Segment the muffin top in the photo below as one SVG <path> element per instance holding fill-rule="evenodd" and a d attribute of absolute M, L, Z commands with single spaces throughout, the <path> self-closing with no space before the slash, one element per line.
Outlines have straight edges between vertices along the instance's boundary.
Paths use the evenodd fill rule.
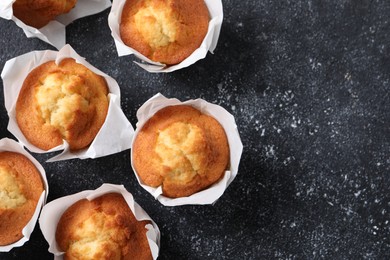
<path fill-rule="evenodd" d="M 133 48 L 151 60 L 170 65 L 179 63 L 193 53 L 201 44 L 208 30 L 209 16 L 208 10 L 203 0 L 127 0 L 123 8 L 120 27 L 121 38 L 125 44 Z"/>
<path fill-rule="evenodd" d="M 84 66 L 80 64 L 76 63 L 74 59 L 67 58 L 61 61 L 60 65 L 56 65 L 54 61 L 47 62 L 39 66 L 30 72 L 24 82 L 17 101 L 16 110 L 16 118 L 20 129 L 30 143 L 44 150 L 50 149 L 61 144 L 63 139 L 68 142 L 72 150 L 82 149 L 90 144 L 100 129 L 104 122 L 108 111 L 108 89 L 107 84 L 104 78 L 94 73 Z"/>
<path fill-rule="evenodd" d="M 76 4 L 77 0 L 16 0 L 13 4 L 13 12 L 16 17 L 28 25 L 36 28 L 40 28 L 48 24 L 52 20 L 59 15 L 69 12 Z"/>
<path fill-rule="evenodd" d="M 174 198 L 187 196 L 204 189 L 216 182 L 222 177 L 228 166 L 229 160 L 229 147 L 226 135 L 224 130 L 217 120 L 210 116 L 203 114 L 198 110 L 190 106 L 171 106 L 163 108 L 150 118 L 140 130 L 135 138 L 132 152 L 134 167 L 142 182 L 149 186 L 156 187 L 162 185 L 163 193 L 165 196 Z"/>
<path fill-rule="evenodd" d="M 152 259 L 150 248 L 147 240 L 145 224 L 150 224 L 150 221 L 138 221 L 134 216 L 122 195 L 118 193 L 109 193 L 101 196 L 90 201 L 83 199 L 70 206 L 63 214 L 58 223 L 56 231 L 56 240 L 59 247 L 64 253 L 64 259 L 110 259 Z"/>
<path fill-rule="evenodd" d="M 0 245 L 7 245 L 15 242 L 23 237 L 22 230 L 30 220 L 34 213 L 40 196 L 44 189 L 44 186 L 42 182 L 41 175 L 32 162 L 23 155 L 13 152 L 0 152 Z"/>

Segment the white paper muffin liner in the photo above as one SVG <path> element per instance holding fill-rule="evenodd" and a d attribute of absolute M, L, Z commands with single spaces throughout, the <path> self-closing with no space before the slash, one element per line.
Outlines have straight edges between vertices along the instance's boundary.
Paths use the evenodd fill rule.
<path fill-rule="evenodd" d="M 97 69 L 87 62 L 72 49 L 70 45 L 66 45 L 59 51 L 36 51 L 25 54 L 7 61 L 3 69 L 1 76 L 3 80 L 4 90 L 5 106 L 9 116 L 8 130 L 27 148 L 34 153 L 43 153 L 63 150 L 63 152 L 51 158 L 47 161 L 57 161 L 75 158 L 83 159 L 88 158 L 96 158 L 119 152 L 130 148 L 132 139 L 134 133 L 134 129 L 122 111 L 120 105 L 120 89 L 116 81 L 111 77 Z M 107 83 L 109 90 L 109 107 L 105 122 L 89 147 L 78 151 L 70 151 L 68 143 L 64 140 L 63 144 L 51 149 L 47 151 L 40 149 L 29 142 L 20 130 L 16 120 L 16 105 L 19 93 L 25 79 L 32 69 L 48 61 L 53 60 L 58 64 L 62 60 L 69 57 L 75 59 L 77 63 L 82 64 L 95 73 L 104 77 Z"/>
<path fill-rule="evenodd" d="M 91 200 L 107 193 L 120 193 L 124 197 L 132 212 L 138 221 L 149 220 L 153 224 L 148 224 L 145 226 L 148 230 L 146 234 L 150 248 L 152 253 L 153 259 L 157 259 L 159 253 L 160 241 L 160 231 L 157 225 L 149 216 L 134 200 L 133 196 L 125 189 L 123 185 L 117 185 L 104 183 L 102 186 L 95 190 L 88 190 L 84 191 L 57 199 L 45 205 L 45 206 L 42 210 L 39 220 L 39 225 L 44 236 L 49 245 L 48 251 L 54 254 L 54 259 L 58 260 L 63 259 L 64 252 L 61 252 L 58 247 L 55 238 L 55 234 L 58 222 L 65 210 L 78 201 L 85 198 Z"/>
<path fill-rule="evenodd" d="M 147 121 L 158 111 L 167 106 L 180 105 L 189 105 L 199 110 L 204 114 L 214 117 L 223 127 L 227 136 L 230 152 L 230 168 L 225 173 L 221 180 L 206 189 L 187 197 L 175 198 L 169 198 L 162 195 L 162 187 L 160 186 L 156 188 L 143 184 L 133 165 L 133 149 L 131 149 L 131 162 L 133 170 L 140 185 L 161 203 L 166 206 L 176 206 L 190 204 L 211 204 L 217 201 L 222 195 L 226 189 L 234 179 L 238 173 L 238 169 L 243 147 L 234 117 L 230 113 L 220 106 L 208 102 L 202 99 L 190 100 L 182 102 L 174 98 L 169 99 L 158 93 L 143 104 L 137 112 L 137 117 L 138 121 L 136 125 L 136 129 L 133 140 L 133 145 L 137 135 Z"/>
<path fill-rule="evenodd" d="M 37 204 L 36 209 L 32 217 L 25 227 L 24 227 L 22 231 L 23 237 L 16 242 L 5 246 L 0 246 L 0 252 L 9 252 L 12 248 L 21 246 L 29 240 L 30 236 L 33 231 L 37 221 L 39 213 L 40 213 L 41 209 L 46 202 L 49 190 L 45 171 L 39 162 L 25 150 L 23 148 L 20 144 L 13 140 L 8 138 L 4 138 L 0 140 L 0 152 L 8 151 L 18 153 L 23 155 L 29 159 L 35 166 L 38 170 L 41 176 L 44 188 L 44 190 L 41 195 L 39 199 Z"/>
<path fill-rule="evenodd" d="M 134 49 L 124 44 L 120 36 L 120 27 L 122 11 L 126 0 L 113 0 L 112 7 L 108 18 L 108 22 L 114 39 L 117 51 L 119 56 L 129 55 L 133 54 L 144 63 L 134 62 L 149 72 L 157 73 L 164 72 L 172 72 L 189 66 L 206 56 L 208 51 L 213 52 L 217 44 L 223 20 L 223 15 L 222 0 L 204 0 L 209 11 L 210 19 L 207 33 L 200 47 L 197 49 L 188 57 L 180 63 L 175 65 L 170 66 L 157 62 L 152 61 Z"/>
<path fill-rule="evenodd" d="M 13 11 L 12 6 L 15 0 L 0 0 L 0 17 L 9 20 L 13 20 L 18 27 L 22 28 L 25 34 L 29 38 L 36 37 L 52 45 L 58 49 L 62 48 L 65 44 L 66 37 L 65 28 L 66 26 L 75 20 L 83 17 L 98 13 L 112 6 L 110 0 L 78 0 L 75 6 L 69 13 L 58 16 L 54 20 L 50 22 L 45 26 L 39 29 L 35 28 L 31 26 L 27 25 L 13 15 Z"/>

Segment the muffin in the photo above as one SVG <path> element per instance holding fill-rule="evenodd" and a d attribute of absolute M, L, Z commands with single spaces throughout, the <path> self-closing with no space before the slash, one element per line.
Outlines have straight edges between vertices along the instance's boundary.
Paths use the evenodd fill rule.
<path fill-rule="evenodd" d="M 0 152 L 0 246 L 8 245 L 17 241 L 23 237 L 22 231 L 34 214 L 37 204 L 41 195 L 44 190 L 44 185 L 41 176 L 39 172 L 32 162 L 23 155 L 18 153 L 6 151 L 7 152 Z"/>
<path fill-rule="evenodd" d="M 223 176 L 229 165 L 229 146 L 225 131 L 218 121 L 212 117 L 202 113 L 194 107 L 183 105 L 165 107 L 153 115 L 143 126 L 139 131 L 135 138 L 132 150 L 132 154 L 133 166 L 142 183 L 152 187 L 157 187 L 162 186 L 163 195 L 172 198 L 184 197 L 189 196 L 208 187 L 219 180 Z"/>
<path fill-rule="evenodd" d="M 22 133 L 30 143 L 43 150 L 48 150 L 62 144 L 64 139 L 68 142 L 71 150 L 78 150 L 87 147 L 94 139 L 104 122 L 107 114 L 109 102 L 108 97 L 108 89 L 107 84 L 104 78 L 94 73 L 83 65 L 76 63 L 74 59 L 68 58 L 63 60 L 57 65 L 52 61 L 47 62 L 37 67 L 30 72 L 24 81 L 17 100 L 16 107 L 16 117 L 17 123 Z"/>
<path fill-rule="evenodd" d="M 65 252 L 64 259 L 148 259 L 152 259 L 152 256 L 146 235 L 147 230 L 144 225 L 150 224 L 150 221 L 138 221 L 134 216 L 128 205 L 122 195 L 118 193 L 107 193 L 90 201 L 83 199 L 70 206 L 63 214 L 58 222 L 55 237 L 59 249 Z"/>
<path fill-rule="evenodd" d="M 203 0 L 127 0 L 123 8 L 120 26 L 120 33 L 122 41 L 128 46 L 136 50 L 151 60 L 169 65 L 173 65 L 179 63 L 192 54 L 201 44 L 206 35 L 210 18 L 207 7 Z"/>
<path fill-rule="evenodd" d="M 16 0 L 13 4 L 13 14 L 19 19 L 28 25 L 36 28 L 40 28 L 48 24 L 52 20 L 53 20 L 59 15 L 67 13 L 76 5 L 77 0 Z"/>

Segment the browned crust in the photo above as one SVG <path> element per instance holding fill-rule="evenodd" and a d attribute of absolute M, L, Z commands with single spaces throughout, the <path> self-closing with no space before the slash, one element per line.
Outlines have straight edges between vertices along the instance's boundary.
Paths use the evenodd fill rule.
<path fill-rule="evenodd" d="M 47 24 L 52 20 L 59 15 L 69 12 L 76 4 L 77 0 L 21 0 L 16 0 L 13 5 L 13 13 L 15 16 L 26 24 L 39 29 Z"/>
<path fill-rule="evenodd" d="M 19 207 L 11 209 L 6 209 L 0 208 L 0 245 L 7 245 L 17 241 L 23 237 L 22 230 L 30 220 L 34 213 L 40 196 L 44 189 L 44 187 L 40 173 L 29 159 L 22 155 L 14 152 L 0 152 L 0 166 L 10 167 L 15 174 L 15 177 L 20 185 L 21 191 L 24 195 L 27 201 Z"/>
<path fill-rule="evenodd" d="M 68 58 L 61 61 L 61 63 L 57 66 L 54 61 L 47 62 L 37 67 L 29 73 L 24 82 L 19 95 L 16 106 L 16 117 L 19 128 L 30 143 L 45 151 L 62 144 L 64 139 L 69 143 L 71 150 L 78 150 L 87 147 L 93 140 L 103 124 L 107 115 L 108 107 L 108 89 L 107 84 L 104 78 L 94 73 L 84 66 L 80 64 L 76 63 L 74 59 Z M 37 106 L 35 98 L 35 89 L 40 87 L 41 79 L 51 72 L 55 72 L 60 71 L 66 74 L 76 74 L 83 78 L 88 89 L 94 89 L 96 95 L 92 97 L 90 103 L 94 112 L 92 117 L 86 118 L 84 114 L 77 110 L 74 115 L 72 125 L 68 130 L 69 134 L 64 138 L 59 131 L 59 130 L 49 124 L 46 124 L 37 111 Z"/>
<path fill-rule="evenodd" d="M 121 19 L 120 30 L 121 38 L 125 44 L 131 47 L 150 59 L 154 61 L 170 65 L 179 63 L 192 54 L 201 44 L 208 30 L 208 24 L 210 19 L 207 7 L 203 0 L 154 0 L 162 8 L 170 6 L 173 11 L 172 16 L 179 20 L 178 37 L 176 41 L 164 46 L 154 49 L 143 38 L 135 26 L 134 17 L 138 10 L 145 6 L 145 0 L 127 0 L 123 8 Z"/>
<path fill-rule="evenodd" d="M 151 223 L 150 221 L 139 221 L 136 219 L 122 195 L 118 193 L 108 193 L 89 201 L 85 199 L 80 200 L 69 207 L 62 215 L 57 225 L 56 234 L 56 241 L 61 251 L 65 252 L 64 259 L 72 259 L 72 256 L 67 252 L 70 245 L 69 244 L 83 238 L 74 236 L 75 229 L 89 217 L 97 212 L 101 212 L 107 215 L 115 216 L 116 224 L 118 228 L 126 233 L 126 239 L 116 241 L 122 248 L 122 254 L 120 259 L 152 259 L 150 248 L 147 239 L 146 234 L 147 230 L 144 226 Z M 105 252 L 105 256 L 100 259 L 110 259 L 110 252 Z M 123 236 L 116 234 L 111 236 L 113 240 Z"/>
<path fill-rule="evenodd" d="M 169 106 L 162 109 L 150 118 L 142 128 L 137 135 L 132 150 L 134 167 L 142 182 L 150 186 L 155 187 L 162 186 L 164 196 L 175 198 L 189 196 L 208 187 L 219 180 L 223 175 L 229 164 L 229 147 L 226 135 L 224 130 L 217 120 L 210 116 L 203 114 L 198 110 L 190 106 Z M 207 145 L 204 152 L 208 154 L 205 166 L 206 172 L 199 172 L 191 182 L 185 183 L 172 182 L 168 179 L 161 176 L 166 169 L 161 165 L 161 160 L 159 156 L 155 151 L 155 147 L 158 136 L 158 132 L 163 130 L 175 122 L 181 122 L 195 125 L 202 129 L 207 141 Z"/>

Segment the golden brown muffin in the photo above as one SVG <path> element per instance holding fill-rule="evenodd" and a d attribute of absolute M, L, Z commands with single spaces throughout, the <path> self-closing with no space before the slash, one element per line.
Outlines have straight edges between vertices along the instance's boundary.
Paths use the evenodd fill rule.
<path fill-rule="evenodd" d="M 133 164 L 136 171 L 144 184 L 154 187 L 162 185 L 163 195 L 173 198 L 189 196 L 208 187 L 219 180 L 223 175 L 228 166 L 229 160 L 229 147 L 226 135 L 224 130 L 217 120 L 210 116 L 203 114 L 198 110 L 190 106 L 169 106 L 164 108 L 159 111 L 148 120 L 136 136 L 133 147 Z"/>
<path fill-rule="evenodd" d="M 121 19 L 120 30 L 121 37 L 124 43 L 150 59 L 159 62 L 170 65 L 179 63 L 192 54 L 201 44 L 208 30 L 208 24 L 210 19 L 208 10 L 203 0 L 127 0 L 123 8 Z"/>
<path fill-rule="evenodd" d="M 48 24 L 52 20 L 59 15 L 67 13 L 76 5 L 77 0 L 16 0 L 13 4 L 13 12 L 15 16 L 26 24 L 33 27 L 38 28 L 38 29 Z"/>
<path fill-rule="evenodd" d="M 19 127 L 24 135 L 30 143 L 44 150 L 47 150 L 62 144 L 64 138 L 68 142 L 72 150 L 77 150 L 87 147 L 93 140 L 103 124 L 107 114 L 109 101 L 108 100 L 108 89 L 107 84 L 104 78 L 94 73 L 84 66 L 80 64 L 76 63 L 74 59 L 66 58 L 57 66 L 53 60 L 39 66 L 30 72 L 24 82 L 17 101 L 16 108 L 16 117 Z"/>
<path fill-rule="evenodd" d="M 17 241 L 23 237 L 22 230 L 25 227 L 32 217 L 35 211 L 39 199 L 44 189 L 44 187 L 40 173 L 29 159 L 19 153 L 11 152 L 0 152 L 0 246 L 8 245 Z"/>
<path fill-rule="evenodd" d="M 109 260 L 122 259 L 152 259 L 150 248 L 147 239 L 145 225 L 150 224 L 150 221 L 138 221 L 133 214 L 122 195 L 118 193 L 109 193 L 101 196 L 90 201 L 83 199 L 70 206 L 63 214 L 58 223 L 56 231 L 56 241 L 61 251 L 65 252 L 64 259 L 105 259 Z"/>

